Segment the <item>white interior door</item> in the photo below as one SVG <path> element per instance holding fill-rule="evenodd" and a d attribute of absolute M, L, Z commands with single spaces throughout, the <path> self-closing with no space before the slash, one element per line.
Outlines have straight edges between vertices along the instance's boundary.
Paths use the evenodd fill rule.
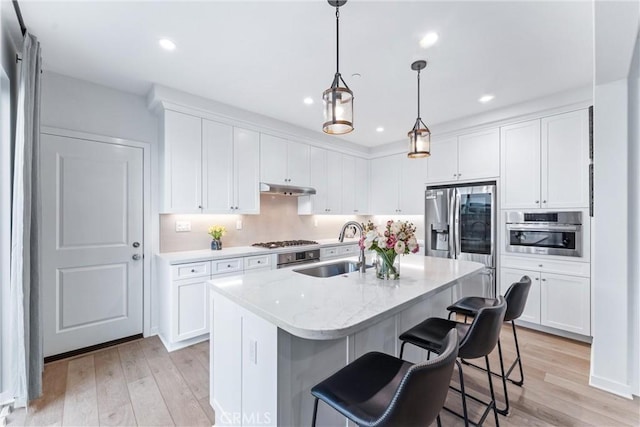
<path fill-rule="evenodd" d="M 143 325 L 143 149 L 74 138 L 43 134 L 41 146 L 42 241 L 42 265 L 44 336 L 44 355 L 50 356 L 141 333 Z"/>

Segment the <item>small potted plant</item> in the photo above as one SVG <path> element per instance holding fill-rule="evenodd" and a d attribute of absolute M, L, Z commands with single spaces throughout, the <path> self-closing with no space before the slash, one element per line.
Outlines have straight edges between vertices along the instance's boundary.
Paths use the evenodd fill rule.
<path fill-rule="evenodd" d="M 221 237 L 226 234 L 226 227 L 219 225 L 215 225 L 208 228 L 208 234 L 212 237 L 211 246 L 211 250 L 221 250 L 222 246 Z"/>

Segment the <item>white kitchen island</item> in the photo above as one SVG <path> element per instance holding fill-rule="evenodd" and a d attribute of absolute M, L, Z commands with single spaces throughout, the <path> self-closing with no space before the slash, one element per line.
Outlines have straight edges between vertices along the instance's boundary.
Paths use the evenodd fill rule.
<path fill-rule="evenodd" d="M 209 281 L 210 287 L 211 326 L 210 399 L 216 414 L 216 425 L 264 425 L 295 426 L 310 425 L 313 405 L 311 387 L 354 359 L 372 350 L 398 355 L 400 333 L 428 317 L 446 314 L 445 307 L 452 302 L 452 287 L 484 268 L 478 263 L 420 256 L 406 256 L 401 259 L 400 280 L 384 281 L 376 279 L 373 267 L 364 274 L 357 272 L 325 278 L 307 276 L 289 269 L 272 270 L 261 274 L 226 277 Z M 344 417 L 320 404 L 318 414 L 318 425 L 345 425 Z M 405 351 L 405 359 L 417 362 L 423 360 L 426 353 L 410 346 Z M 299 268 L 319 265 L 311 264 Z"/>

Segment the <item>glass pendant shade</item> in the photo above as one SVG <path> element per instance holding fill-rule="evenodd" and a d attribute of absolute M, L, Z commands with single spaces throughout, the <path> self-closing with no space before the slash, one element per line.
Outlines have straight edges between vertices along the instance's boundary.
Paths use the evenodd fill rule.
<path fill-rule="evenodd" d="M 323 132 L 330 134 L 345 134 L 353 131 L 353 94 L 348 87 L 339 87 L 338 83 L 341 79 L 338 74 L 331 87 L 323 92 L 324 115 Z"/>
<path fill-rule="evenodd" d="M 418 119 L 413 129 L 408 133 L 409 141 L 409 151 L 407 155 L 410 158 L 421 158 L 430 156 L 430 141 L 431 133 L 424 123 Z"/>

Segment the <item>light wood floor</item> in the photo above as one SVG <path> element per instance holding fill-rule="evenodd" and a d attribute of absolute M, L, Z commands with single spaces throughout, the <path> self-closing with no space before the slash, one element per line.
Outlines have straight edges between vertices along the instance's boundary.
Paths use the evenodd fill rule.
<path fill-rule="evenodd" d="M 46 364 L 44 376 L 44 396 L 31 405 L 28 415 L 23 409 L 10 414 L 7 425 L 70 425 L 77 426 L 110 425 L 164 425 L 199 426 L 211 425 L 214 421 L 214 414 L 208 402 L 208 341 L 171 353 L 167 352 L 157 337 L 151 337 L 81 356 Z M 506 426 L 640 426 L 640 399 L 629 400 L 589 387 L 588 380 L 590 349 L 588 345 L 520 328 L 519 335 L 525 372 L 525 385 L 521 388 L 510 384 L 508 389 L 512 408 L 509 417 L 500 416 L 500 424 Z M 465 385 L 478 393 L 487 393 L 487 379 L 484 373 L 465 366 Z M 503 349 L 507 360 L 512 361 L 515 355 L 511 328 L 505 324 L 502 335 Z M 443 411 L 442 416 L 443 425 L 463 425 L 461 420 Z M 460 409 L 460 397 L 454 392 L 450 392 L 447 401 L 448 408 Z M 494 384 L 502 403 L 501 383 L 496 377 Z M 481 411 L 478 405 L 470 404 L 473 418 Z M 490 415 L 485 424 L 490 426 L 496 424 Z M 498 368 L 497 358 L 492 357 L 493 367 Z"/>

